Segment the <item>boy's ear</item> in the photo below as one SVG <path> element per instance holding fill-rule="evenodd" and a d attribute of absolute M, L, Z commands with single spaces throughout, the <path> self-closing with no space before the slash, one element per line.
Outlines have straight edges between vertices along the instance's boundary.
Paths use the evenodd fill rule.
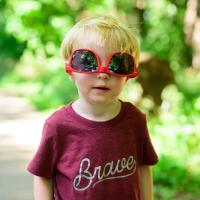
<path fill-rule="evenodd" d="M 74 81 L 74 78 L 72 73 L 67 70 L 68 65 L 69 61 L 67 59 L 65 62 L 65 72 L 69 74 L 69 79 L 72 81 Z"/>
<path fill-rule="evenodd" d="M 74 81 L 74 78 L 73 73 L 69 73 L 69 79 L 72 81 Z"/>
<path fill-rule="evenodd" d="M 64 64 L 65 64 L 65 72 L 67 72 L 67 69 L 69 61 L 67 59 Z"/>

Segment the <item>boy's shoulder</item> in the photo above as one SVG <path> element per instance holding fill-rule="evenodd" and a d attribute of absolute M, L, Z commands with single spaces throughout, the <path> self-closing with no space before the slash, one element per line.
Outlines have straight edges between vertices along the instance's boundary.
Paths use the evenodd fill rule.
<path fill-rule="evenodd" d="M 63 106 L 61 107 L 56 110 L 50 114 L 50 115 L 45 121 L 45 123 L 52 124 L 50 125 L 62 124 L 64 120 L 65 121 L 68 117 L 67 118 L 68 114 L 68 107 L 71 105 L 69 104 L 65 106 Z"/>
<path fill-rule="evenodd" d="M 122 104 L 123 102 L 123 106 L 126 111 L 127 112 L 131 114 L 132 115 L 138 116 L 139 117 L 140 115 L 141 118 L 145 118 L 146 116 L 147 115 L 136 106 L 132 103 L 127 101 L 123 101 Z"/>

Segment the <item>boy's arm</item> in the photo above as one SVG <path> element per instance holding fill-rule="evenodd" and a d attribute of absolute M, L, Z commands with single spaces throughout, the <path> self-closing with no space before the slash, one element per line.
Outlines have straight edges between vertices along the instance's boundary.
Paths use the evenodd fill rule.
<path fill-rule="evenodd" d="M 150 166 L 144 165 L 139 167 L 139 174 L 140 190 L 141 200 L 153 200 L 153 184 L 152 171 Z"/>
<path fill-rule="evenodd" d="M 34 176 L 34 199 L 37 200 L 52 200 L 53 198 L 53 186 L 52 181 L 51 179 L 43 178 L 45 177 Z"/>

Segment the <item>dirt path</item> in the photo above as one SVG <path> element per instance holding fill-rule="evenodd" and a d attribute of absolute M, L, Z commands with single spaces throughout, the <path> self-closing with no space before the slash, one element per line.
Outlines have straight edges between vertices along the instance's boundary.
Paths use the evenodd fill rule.
<path fill-rule="evenodd" d="M 40 138 L 43 123 L 46 118 L 48 114 L 42 114 L 34 111 L 30 106 L 25 99 L 6 94 L 0 93 L 0 199 L 5 200 L 33 200 L 32 187 L 32 177 L 26 170 L 27 165 L 38 145 Z"/>

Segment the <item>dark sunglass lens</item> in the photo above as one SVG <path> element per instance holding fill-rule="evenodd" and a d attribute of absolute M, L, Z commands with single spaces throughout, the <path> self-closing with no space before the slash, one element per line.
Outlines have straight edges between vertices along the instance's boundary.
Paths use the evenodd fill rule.
<path fill-rule="evenodd" d="M 71 67 L 76 70 L 78 71 L 82 71 L 89 72 L 96 71 L 98 67 L 97 60 L 96 56 L 91 52 L 87 50 L 78 50 L 74 52 L 71 63 Z"/>
<path fill-rule="evenodd" d="M 111 59 L 109 65 L 108 64 L 109 70 L 109 71 L 116 74 L 120 74 L 125 75 L 132 74 L 134 71 L 134 61 L 131 55 L 125 54 L 115 54 Z"/>

